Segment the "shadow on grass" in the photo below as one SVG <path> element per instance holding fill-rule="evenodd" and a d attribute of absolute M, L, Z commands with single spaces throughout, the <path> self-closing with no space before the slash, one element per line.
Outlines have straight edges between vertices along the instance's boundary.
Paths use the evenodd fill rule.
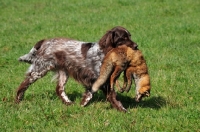
<path fill-rule="evenodd" d="M 41 100 L 45 99 L 50 100 L 58 100 L 60 99 L 57 95 L 55 91 L 51 90 L 46 90 L 46 91 L 39 93 L 25 93 L 25 95 L 22 101 L 32 101 L 37 99 Z M 81 98 L 82 97 L 82 93 L 75 91 L 74 91 L 70 93 L 66 93 L 67 95 L 70 99 L 71 100 L 74 102 L 77 98 Z M 2 102 L 9 103 L 15 103 L 15 94 L 14 96 L 6 97 L 2 97 L 1 100 Z"/>
<path fill-rule="evenodd" d="M 134 98 L 121 94 L 118 93 L 117 96 L 117 100 L 121 101 L 121 102 L 125 108 L 135 108 L 139 107 L 146 108 L 159 109 L 166 105 L 167 105 L 167 100 L 160 96 L 152 96 L 148 98 L 144 98 L 143 100 L 138 103 L 139 102 L 135 102 Z M 40 93 L 35 94 L 27 95 L 27 92 L 24 100 L 34 101 L 33 100 L 34 98 L 41 99 L 46 99 L 44 98 L 51 100 L 59 100 L 59 98 L 56 93 L 55 91 L 51 90 L 47 90 L 47 91 Z M 75 103 L 76 101 L 76 99 L 81 99 L 83 93 L 82 93 L 79 91 L 73 91 L 70 93 L 66 93 L 67 95 L 70 99 L 72 101 Z M 89 103 L 88 105 L 89 105 L 96 102 L 101 101 L 106 102 L 106 98 L 102 92 L 101 93 L 95 94 L 93 98 Z M 13 102 L 14 100 L 10 98 L 3 98 L 2 101 L 5 102 Z"/>
<path fill-rule="evenodd" d="M 134 99 L 134 98 L 128 96 L 124 96 L 120 94 L 118 94 L 117 97 L 118 100 L 121 101 L 125 108 L 134 108 L 138 107 L 147 108 L 158 109 L 162 108 L 162 107 L 167 105 L 167 103 L 165 99 L 163 97 L 159 96 L 156 97 L 154 96 L 146 98 L 143 98 L 143 100 L 139 102 L 136 102 Z"/>
<path fill-rule="evenodd" d="M 117 100 L 121 101 L 125 108 L 134 108 L 139 107 L 146 108 L 159 109 L 166 105 L 167 105 L 167 100 L 160 96 L 152 96 L 147 98 L 143 98 L 143 100 L 139 102 L 139 103 L 134 100 L 134 98 L 127 96 L 126 96 L 122 94 L 117 94 Z M 48 90 L 50 91 L 45 91 L 44 93 L 38 94 L 31 96 L 25 98 L 28 100 L 34 97 L 39 98 L 37 97 L 44 99 L 42 98 L 46 98 L 51 100 L 55 100 L 59 99 L 59 98 L 54 91 Z M 76 101 L 76 99 L 81 99 L 83 93 L 82 93 L 79 91 L 73 91 L 70 93 L 66 93 L 67 95 L 70 99 L 72 101 L 75 103 Z M 90 101 L 88 105 L 89 105 L 96 102 L 97 101 L 105 101 L 106 98 L 102 92 L 101 92 L 94 95 L 92 100 Z"/>
<path fill-rule="evenodd" d="M 46 90 L 46 91 L 42 93 L 39 93 L 29 96 L 24 97 L 28 100 L 31 100 L 31 98 L 37 98 L 44 99 L 44 98 L 52 100 L 58 100 L 59 98 L 59 96 L 57 96 L 56 92 L 52 90 Z M 77 98 L 81 98 L 82 97 L 82 93 L 76 91 L 72 91 L 74 92 L 68 93 L 66 91 L 66 93 L 70 100 L 74 102 L 74 100 L 75 102 Z"/>
<path fill-rule="evenodd" d="M 117 100 L 121 102 L 126 109 L 130 109 L 139 107 L 146 108 L 159 109 L 167 105 L 167 102 L 165 98 L 161 96 L 154 96 L 143 98 L 143 100 L 139 102 L 136 102 L 134 98 L 121 94 L 117 93 Z M 104 94 L 101 92 L 99 93 L 97 95 L 97 93 L 93 96 L 92 100 L 88 103 L 88 105 L 92 104 L 96 102 L 106 102 L 106 98 Z M 82 97 L 80 94 L 80 98 Z"/>
<path fill-rule="evenodd" d="M 117 91 L 117 100 L 121 102 L 125 108 L 135 108 L 139 107 L 146 108 L 159 109 L 167 105 L 167 102 L 165 98 L 161 96 L 152 96 L 144 98 L 143 99 L 142 101 L 138 102 L 136 102 L 134 98 L 129 96 L 127 96 L 124 94 L 118 93 Z M 96 102 L 97 101 L 106 101 L 106 99 L 105 95 L 101 92 L 99 93 L 94 95 L 93 99 L 90 101 L 88 105 L 89 105 Z"/>

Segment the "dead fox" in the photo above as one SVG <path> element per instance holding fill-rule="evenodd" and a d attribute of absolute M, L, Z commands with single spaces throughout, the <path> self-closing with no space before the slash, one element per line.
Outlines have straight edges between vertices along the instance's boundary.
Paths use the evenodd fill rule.
<path fill-rule="evenodd" d="M 110 84 L 111 90 L 114 90 L 114 84 L 119 76 L 124 70 L 124 84 L 122 89 L 120 89 L 121 92 L 126 91 L 128 92 L 130 90 L 132 82 L 132 79 L 134 79 L 136 88 L 136 95 L 135 100 L 138 102 L 143 98 L 141 97 L 150 96 L 150 87 L 151 89 L 150 82 L 150 77 L 148 73 L 148 70 L 146 62 L 140 50 L 134 50 L 131 48 L 124 45 L 115 48 L 106 54 L 106 55 L 103 60 L 102 65 L 100 70 L 100 74 L 98 78 L 95 82 L 92 87 L 92 93 L 97 91 L 100 87 L 102 85 L 106 82 L 109 77 L 110 77 Z"/>

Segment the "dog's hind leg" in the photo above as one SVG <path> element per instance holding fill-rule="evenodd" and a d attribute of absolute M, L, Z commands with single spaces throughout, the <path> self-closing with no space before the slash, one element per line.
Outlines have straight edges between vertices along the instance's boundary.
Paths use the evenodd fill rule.
<path fill-rule="evenodd" d="M 114 89 L 110 91 L 109 92 L 107 96 L 107 99 L 110 103 L 112 106 L 113 107 L 120 111 L 125 112 L 127 111 L 124 107 L 120 101 L 118 101 L 116 95 L 117 97 L 117 94 Z"/>
<path fill-rule="evenodd" d="M 32 64 L 29 69 L 29 70 L 26 75 L 26 77 L 22 83 L 20 85 L 17 90 L 17 93 L 15 101 L 16 103 L 20 103 L 20 102 L 23 98 L 25 92 L 32 83 L 33 83 L 40 78 L 41 78 L 46 75 L 46 73 L 51 69 L 49 68 L 43 68 L 43 67 L 40 69 L 37 68 L 40 66 L 37 66 L 33 64 Z"/>
<path fill-rule="evenodd" d="M 65 85 L 69 77 L 66 73 L 66 72 L 62 70 L 58 70 L 60 71 L 57 71 L 57 80 L 58 78 L 57 82 L 56 91 L 57 94 L 62 100 L 66 105 L 71 105 L 72 103 L 72 102 L 68 97 L 66 94 L 64 88 L 65 90 Z"/>

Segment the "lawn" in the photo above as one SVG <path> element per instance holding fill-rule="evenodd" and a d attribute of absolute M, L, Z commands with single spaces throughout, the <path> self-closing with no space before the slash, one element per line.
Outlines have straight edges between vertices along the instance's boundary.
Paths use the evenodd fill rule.
<path fill-rule="evenodd" d="M 179 131 L 183 132 L 188 131 L 200 131 L 200 36 L 200 1 L 190 0 L 122 0 L 98 0 L 94 1 L 88 0 L 81 1 L 77 0 L 42 0 L 0 0 L 0 74 L 0 131 L 4 132 L 33 131 L 46 131 L 61 132 L 65 131 L 74 132 L 78 131 L 83 132 L 90 131 L 94 132 L 105 131 L 111 132 L 118 131 L 128 132 L 141 131 L 167 131 Z M 66 92 L 72 101 L 74 101 L 74 105 L 68 106 L 64 105 L 55 93 L 55 82 L 51 82 L 52 77 L 52 73 L 50 73 L 42 79 L 30 86 L 26 93 L 23 101 L 19 104 L 15 104 L 14 100 L 16 93 L 16 89 L 24 78 L 24 75 L 30 64 L 21 63 L 17 60 L 20 56 L 28 52 L 36 42 L 44 38 L 63 37 L 73 38 L 78 40 L 92 42 L 97 42 L 106 31 L 118 25 L 123 26 L 131 32 L 133 40 L 137 43 L 145 58 L 150 72 L 152 90 L 150 98 L 145 98 L 142 102 L 138 103 L 134 102 L 135 88 L 133 85 L 129 93 L 118 93 L 118 98 L 129 111 L 126 113 L 122 113 L 112 108 L 101 92 L 98 92 L 88 106 L 83 108 L 79 105 L 84 89 L 82 85 L 70 79 L 66 87 Z"/>

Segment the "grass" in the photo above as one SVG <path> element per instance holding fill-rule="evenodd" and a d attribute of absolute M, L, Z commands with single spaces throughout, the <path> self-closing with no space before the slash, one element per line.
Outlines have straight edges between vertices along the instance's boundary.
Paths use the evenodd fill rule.
<path fill-rule="evenodd" d="M 200 58 L 200 18 L 200 2 L 191 0 L 143 0 L 137 1 L 121 0 L 100 0 L 92 1 L 88 0 L 80 1 L 76 0 L 70 1 L 26 0 L 0 0 L 0 67 L 0 88 L 1 92 L 0 97 L 0 131 L 7 131 L 85 131 L 171 131 L 200 131 L 200 94 L 199 90 L 200 82 Z M 140 103 L 136 103 L 133 98 L 135 94 L 133 89 L 128 93 L 118 94 L 118 97 L 128 110 L 128 114 L 121 113 L 111 108 L 110 104 L 105 101 L 105 98 L 101 92 L 97 94 L 90 105 L 84 108 L 79 105 L 84 88 L 71 78 L 66 87 L 66 91 L 75 104 L 71 106 L 65 106 L 55 94 L 55 83 L 50 83 L 51 77 L 51 73 L 31 86 L 26 92 L 24 100 L 18 105 L 14 103 L 16 89 L 24 77 L 24 73 L 27 69 L 29 65 L 17 61 L 18 57 L 28 52 L 37 41 L 44 38 L 61 37 L 67 37 L 90 42 L 98 41 L 107 30 L 118 25 L 124 26 L 131 32 L 133 40 L 138 43 L 139 47 L 142 51 L 148 64 L 152 86 L 151 97 L 145 99 Z"/>

